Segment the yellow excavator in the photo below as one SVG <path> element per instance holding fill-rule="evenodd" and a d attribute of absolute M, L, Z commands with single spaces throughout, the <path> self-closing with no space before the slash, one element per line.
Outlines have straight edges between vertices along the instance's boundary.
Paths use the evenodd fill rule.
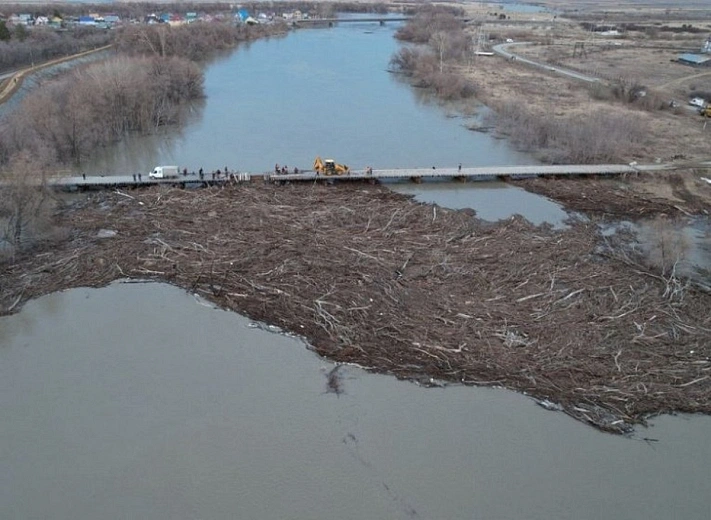
<path fill-rule="evenodd" d="M 711 104 L 707 104 L 707 105 L 699 110 L 699 114 L 704 117 L 711 118 Z"/>
<path fill-rule="evenodd" d="M 347 165 L 339 164 L 331 159 L 322 160 L 318 155 L 314 161 L 313 169 L 317 174 L 326 176 L 341 175 L 348 174 L 350 170 Z"/>

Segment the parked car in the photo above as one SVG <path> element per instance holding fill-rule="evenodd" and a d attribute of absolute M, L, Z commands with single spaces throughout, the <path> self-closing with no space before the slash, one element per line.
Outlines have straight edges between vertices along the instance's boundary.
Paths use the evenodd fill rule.
<path fill-rule="evenodd" d="M 696 107 L 700 108 L 704 108 L 705 107 L 707 103 L 705 99 L 700 97 L 695 97 L 691 99 L 690 98 L 689 104 Z"/>

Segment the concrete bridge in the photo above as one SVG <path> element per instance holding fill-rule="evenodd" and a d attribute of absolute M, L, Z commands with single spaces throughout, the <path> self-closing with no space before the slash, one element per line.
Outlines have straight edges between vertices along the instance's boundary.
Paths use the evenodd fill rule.
<path fill-rule="evenodd" d="M 611 176 L 676 170 L 680 165 L 665 164 L 639 165 L 633 164 L 574 165 L 497 166 L 485 167 L 433 167 L 429 168 L 354 170 L 345 175 L 324 176 L 310 170 L 297 173 L 276 174 L 272 173 L 250 173 L 244 172 L 215 176 L 209 173 L 202 176 L 192 173 L 164 179 L 150 179 L 146 174 L 138 178 L 133 175 L 108 175 L 102 176 L 88 175 L 72 176 L 50 179 L 47 183 L 51 188 L 70 190 L 110 189 L 164 185 L 182 187 L 223 185 L 229 183 L 256 182 L 272 182 L 276 183 L 295 182 L 370 182 L 408 180 L 417 183 L 430 180 L 474 181 L 499 179 L 508 180 L 537 177 L 551 177 L 566 178 L 592 176 Z"/>

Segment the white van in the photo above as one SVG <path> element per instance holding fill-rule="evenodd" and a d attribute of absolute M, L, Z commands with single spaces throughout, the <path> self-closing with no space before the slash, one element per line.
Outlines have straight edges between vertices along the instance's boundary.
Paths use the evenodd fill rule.
<path fill-rule="evenodd" d="M 178 166 L 156 166 L 149 174 L 149 178 L 154 179 L 171 178 L 178 177 L 179 173 Z"/>
<path fill-rule="evenodd" d="M 706 100 L 704 98 L 698 97 L 693 97 L 689 102 L 690 105 L 700 108 L 704 108 L 706 104 Z"/>

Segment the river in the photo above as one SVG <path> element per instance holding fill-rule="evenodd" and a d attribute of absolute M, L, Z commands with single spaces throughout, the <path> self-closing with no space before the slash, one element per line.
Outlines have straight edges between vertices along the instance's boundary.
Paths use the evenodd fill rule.
<path fill-rule="evenodd" d="M 192 171 L 225 169 L 253 172 L 271 171 L 276 163 L 302 169 L 311 168 L 315 156 L 329 157 L 355 168 L 456 167 L 460 162 L 465 166 L 536 164 L 532 156 L 514 151 L 506 142 L 486 133 L 470 131 L 467 125 L 477 125 L 477 116 L 463 117 L 430 99 L 423 89 L 413 89 L 402 77 L 387 72 L 389 61 L 400 45 L 392 36 L 400 23 L 392 22 L 381 26 L 376 23 L 347 23 L 328 29 L 300 29 L 285 36 L 252 42 L 212 62 L 205 70 L 206 102 L 194 104 L 186 126 L 169 129 L 160 135 L 134 137 L 97 155 L 82 167 L 87 174 L 123 174 L 150 171 L 155 164 L 174 164 Z M 424 201 L 434 201 L 444 206 L 481 209 L 483 218 L 506 218 L 516 211 L 535 223 L 548 222 L 558 226 L 568 217 L 561 207 L 550 200 L 502 182 L 480 183 L 475 189 L 463 189 L 461 184 L 440 185 L 436 196 L 431 186 L 413 193 L 408 185 L 391 186 Z"/>
<path fill-rule="evenodd" d="M 300 339 L 286 336 L 233 313 L 221 311 L 173 286 L 135 283 L 66 291 L 29 302 L 18 315 L 0 318 L 0 518 L 98 519 L 105 518 L 408 519 L 708 519 L 711 417 L 660 416 L 630 439 L 602 433 L 562 414 L 545 410 L 526 397 L 506 390 L 463 387 L 425 388 L 351 367 L 342 367 L 343 394 L 327 392 L 326 376 L 334 365 L 312 353 Z M 531 161 L 490 136 L 466 130 L 466 119 L 452 117 L 385 70 L 394 46 L 391 26 L 355 24 L 327 30 L 302 30 L 287 37 L 258 42 L 216 61 L 207 70 L 207 103 L 197 107 L 187 128 L 151 138 L 131 140 L 107 152 L 90 166 L 108 172 L 145 170 L 154 164 L 173 163 L 192 167 L 267 170 L 276 162 L 307 167 L 317 153 L 354 165 L 392 166 L 518 164 Z M 510 207 L 532 219 L 555 220 L 532 202 L 520 198 L 520 190 L 496 183 L 473 186 L 428 185 L 402 187 L 420 198 L 458 207 L 470 205 L 492 220 L 506 217 Z"/>
<path fill-rule="evenodd" d="M 343 367 L 341 395 L 327 392 L 326 375 L 333 365 L 311 353 L 300 339 L 263 330 L 239 315 L 219 310 L 170 285 L 132 284 L 59 292 L 31 302 L 17 315 L 0 319 L 0 518 L 104 519 L 117 518 L 184 519 L 246 518 L 264 520 L 365 519 L 638 519 L 708 519 L 711 417 L 660 417 L 647 429 L 639 429 L 635 439 L 605 434 L 557 412 L 546 411 L 524 396 L 500 389 L 424 388 L 389 377 L 370 374 L 356 367 Z"/>

